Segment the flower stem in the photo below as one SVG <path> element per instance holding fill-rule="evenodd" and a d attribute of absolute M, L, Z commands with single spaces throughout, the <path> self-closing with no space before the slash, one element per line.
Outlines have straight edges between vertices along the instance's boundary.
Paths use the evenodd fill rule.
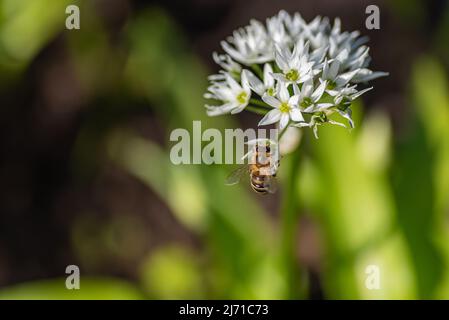
<path fill-rule="evenodd" d="M 289 122 L 282 130 L 278 136 L 278 141 L 280 142 L 282 137 L 289 127 L 291 122 L 290 120 Z"/>
<path fill-rule="evenodd" d="M 250 98 L 250 102 L 254 105 L 256 105 L 264 108 L 273 109 L 273 108 L 264 102 L 260 100 L 252 98 L 251 100 Z"/>
<path fill-rule="evenodd" d="M 300 273 L 299 266 L 297 263 L 297 235 L 299 211 L 299 206 L 297 201 L 298 193 L 298 175 L 301 157 L 300 148 L 297 148 L 291 155 L 287 165 L 286 182 L 284 186 L 284 191 L 281 216 L 281 246 L 280 250 L 282 267 L 285 275 L 288 299 L 300 299 L 303 286 L 300 282 Z"/>
<path fill-rule="evenodd" d="M 252 63 L 251 68 L 260 78 L 261 79 L 263 80 L 264 79 L 263 72 L 261 68 L 258 64 L 253 64 Z"/>
<path fill-rule="evenodd" d="M 269 110 L 263 109 L 260 108 L 260 107 L 252 105 L 247 105 L 245 108 L 246 111 L 248 111 L 261 115 L 265 115 L 268 111 Z"/>

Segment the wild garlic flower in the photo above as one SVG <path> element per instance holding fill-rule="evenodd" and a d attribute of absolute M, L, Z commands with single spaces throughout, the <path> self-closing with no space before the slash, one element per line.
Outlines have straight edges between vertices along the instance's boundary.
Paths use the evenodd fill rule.
<path fill-rule="evenodd" d="M 224 102 L 222 105 L 206 105 L 208 116 L 215 116 L 229 113 L 234 114 L 241 112 L 247 106 L 251 96 L 251 92 L 248 81 L 244 73 L 241 75 L 242 80 L 240 85 L 229 73 L 224 73 L 225 78 L 223 81 L 215 82 L 208 88 L 209 92 L 205 94 L 205 98 Z"/>
<path fill-rule="evenodd" d="M 297 122 L 303 122 L 304 119 L 298 106 L 299 99 L 299 95 L 297 94 L 290 96 L 290 94 L 287 87 L 287 83 L 282 83 L 282 81 L 279 85 L 278 92 L 276 97 L 266 94 L 263 95 L 262 98 L 265 103 L 274 108 L 267 113 L 264 118 L 261 119 L 258 126 L 271 124 L 279 122 L 279 129 L 282 130 L 288 125 L 290 121 Z M 295 89 L 296 93 L 299 89 Z"/>
<path fill-rule="evenodd" d="M 272 41 L 264 25 L 258 21 L 252 20 L 249 26 L 234 31 L 233 36 L 228 38 L 227 41 L 222 41 L 221 44 L 226 53 L 228 53 L 232 58 L 241 63 L 248 65 L 267 62 L 273 59 L 274 53 L 271 47 L 272 45 Z"/>
<path fill-rule="evenodd" d="M 332 24 L 328 18 L 318 16 L 308 23 L 296 12 L 293 16 L 282 10 L 275 16 L 267 19 L 265 24 L 252 19 L 249 25 L 237 30 L 221 44 L 226 54 L 214 54 L 214 60 L 223 69 L 208 78 L 211 83 L 205 97 L 216 102 L 212 105 L 205 105 L 209 116 L 238 113 L 245 110 L 264 115 L 258 125 L 277 124 L 281 130 L 288 126 L 312 128 L 317 137 L 317 127 L 326 124 L 346 125 L 337 121 L 334 117 L 341 117 L 353 127 L 351 104 L 356 99 L 371 89 L 366 87 L 367 82 L 389 74 L 384 72 L 375 72 L 369 69 L 371 59 L 366 37 L 361 37 L 358 31 L 349 32 L 341 30 L 341 21 L 337 18 Z"/>
<path fill-rule="evenodd" d="M 309 55 L 305 54 L 308 49 L 308 44 L 302 47 L 299 43 L 294 45 L 293 52 L 290 52 L 288 47 L 283 47 L 276 45 L 275 58 L 276 65 L 283 72 L 274 74 L 277 79 L 281 82 L 290 84 L 291 83 L 302 83 L 312 78 L 313 76 L 312 69 L 314 62 L 309 61 Z"/>

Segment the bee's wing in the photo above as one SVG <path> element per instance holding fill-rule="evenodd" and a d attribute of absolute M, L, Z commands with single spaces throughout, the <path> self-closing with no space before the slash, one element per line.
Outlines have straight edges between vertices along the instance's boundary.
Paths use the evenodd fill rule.
<path fill-rule="evenodd" d="M 228 185 L 232 185 L 236 184 L 240 182 L 242 176 L 246 173 L 248 173 L 248 164 L 247 166 L 246 164 L 239 167 L 233 171 L 227 176 L 225 184 Z"/>
<path fill-rule="evenodd" d="M 268 192 L 272 194 L 276 192 L 278 188 L 278 185 L 276 177 L 270 176 L 268 180 L 266 181 L 268 185 L 267 190 Z"/>

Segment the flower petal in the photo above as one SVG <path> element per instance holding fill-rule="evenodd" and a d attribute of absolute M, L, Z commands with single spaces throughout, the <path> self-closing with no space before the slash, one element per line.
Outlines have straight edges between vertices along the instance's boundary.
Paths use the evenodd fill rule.
<path fill-rule="evenodd" d="M 318 110 L 322 110 L 327 109 L 334 106 L 334 104 L 332 103 L 320 103 L 316 105 L 316 106 Z"/>
<path fill-rule="evenodd" d="M 331 80 L 335 79 L 337 77 L 340 65 L 340 62 L 337 60 L 335 60 L 330 64 L 329 69 L 328 78 L 325 79 Z"/>
<path fill-rule="evenodd" d="M 250 71 L 245 69 L 242 73 L 242 84 L 243 82 L 243 78 L 244 76 L 247 80 L 249 84 L 249 87 L 260 96 L 262 96 L 265 90 L 264 85 L 261 80 Z"/>
<path fill-rule="evenodd" d="M 258 126 L 266 125 L 275 123 L 276 122 L 281 118 L 281 113 L 278 109 L 274 109 L 270 111 L 259 121 Z"/>
<path fill-rule="evenodd" d="M 278 108 L 281 104 L 281 102 L 277 99 L 267 94 L 265 94 L 262 96 L 262 100 L 269 105 L 275 108 Z"/>
<path fill-rule="evenodd" d="M 288 101 L 290 96 L 288 91 L 287 86 L 285 83 L 281 83 L 283 84 L 280 84 L 279 92 L 278 94 L 281 102 L 286 102 Z"/>
<path fill-rule="evenodd" d="M 281 118 L 280 116 L 279 129 L 281 130 L 285 128 L 288 124 L 290 119 L 289 114 L 285 113 L 282 113 Z"/>
<path fill-rule="evenodd" d="M 242 112 L 247 105 L 247 103 L 245 104 L 239 105 L 239 106 L 233 109 L 232 109 L 230 113 L 232 114 L 236 114 Z"/>
<path fill-rule="evenodd" d="M 275 83 L 275 81 L 273 75 L 273 70 L 270 63 L 266 63 L 264 66 L 264 86 L 267 88 L 273 87 Z"/>
<path fill-rule="evenodd" d="M 364 89 L 352 95 L 351 94 L 351 99 L 354 100 L 359 97 L 363 94 L 371 90 L 372 88 L 373 90 L 373 87 L 369 87 L 369 88 Z"/>
<path fill-rule="evenodd" d="M 300 95 L 301 93 L 301 92 L 297 84 L 295 83 L 293 83 L 293 89 L 294 95 Z"/>
<path fill-rule="evenodd" d="M 297 107 L 299 102 L 299 95 L 295 95 L 291 97 L 290 97 L 288 101 L 288 104 L 293 107 Z"/>
<path fill-rule="evenodd" d="M 242 88 L 237 82 L 234 78 L 227 73 L 226 74 L 226 79 L 229 86 L 232 91 L 233 92 L 235 93 L 241 91 L 242 89 Z"/>
<path fill-rule="evenodd" d="M 337 87 L 341 87 L 347 84 L 359 71 L 359 69 L 351 71 L 339 75 L 338 76 L 335 80 Z"/>
<path fill-rule="evenodd" d="M 296 122 L 300 122 L 304 121 L 304 119 L 301 112 L 298 108 L 292 108 L 290 111 L 290 116 L 292 120 Z"/>
<path fill-rule="evenodd" d="M 311 96 L 312 101 L 314 102 L 318 102 L 322 96 L 325 90 L 327 85 L 327 81 L 323 81 L 313 93 Z"/>
<path fill-rule="evenodd" d="M 310 79 L 305 82 L 304 83 L 301 90 L 301 98 L 308 97 L 309 97 L 312 95 L 313 91 L 313 81 L 314 80 Z"/>

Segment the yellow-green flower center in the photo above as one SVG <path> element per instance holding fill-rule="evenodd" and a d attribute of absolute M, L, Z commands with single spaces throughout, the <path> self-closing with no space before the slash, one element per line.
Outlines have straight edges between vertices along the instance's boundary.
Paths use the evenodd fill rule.
<path fill-rule="evenodd" d="M 273 96 L 275 95 L 275 92 L 274 87 L 273 89 L 272 87 L 268 89 L 267 92 L 268 95 Z"/>
<path fill-rule="evenodd" d="M 331 90 L 335 89 L 336 85 L 337 84 L 333 81 L 330 81 L 327 85 L 327 89 L 330 90 Z"/>
<path fill-rule="evenodd" d="M 241 92 L 238 96 L 237 94 L 236 100 L 241 104 L 242 104 L 246 103 L 248 96 L 249 95 L 245 92 Z"/>
<path fill-rule="evenodd" d="M 311 105 L 314 102 L 310 99 L 312 98 L 306 97 L 301 101 L 300 105 L 304 108 L 305 108 Z"/>
<path fill-rule="evenodd" d="M 290 105 L 288 103 L 284 102 L 280 104 L 279 110 L 283 113 L 289 113 L 291 109 Z"/>
<path fill-rule="evenodd" d="M 291 70 L 287 72 L 286 77 L 289 81 L 291 81 L 296 82 L 299 78 L 299 74 L 298 70 L 294 69 L 291 69 Z"/>

